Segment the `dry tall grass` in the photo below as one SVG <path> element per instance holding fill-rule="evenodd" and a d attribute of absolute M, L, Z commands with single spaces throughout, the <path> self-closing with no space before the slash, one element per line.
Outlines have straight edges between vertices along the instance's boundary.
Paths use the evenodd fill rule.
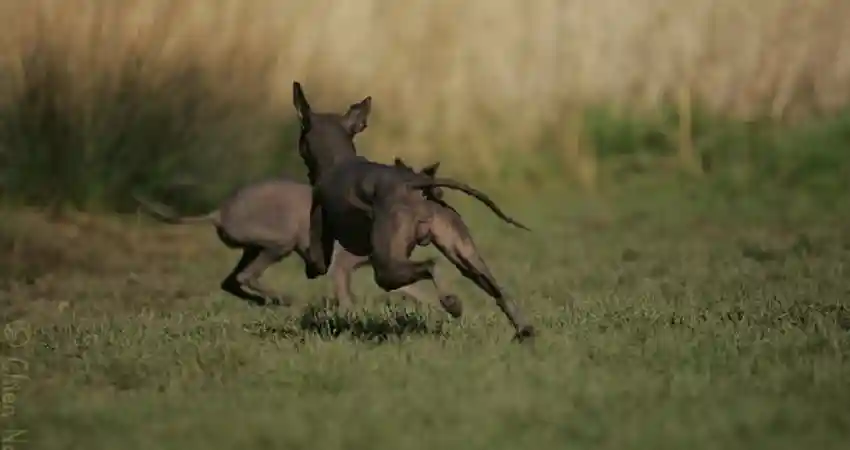
<path fill-rule="evenodd" d="M 118 85 L 122 73 L 133 67 L 152 90 L 168 90 L 175 71 L 189 64 L 206 72 L 208 103 L 222 114 L 246 114 L 257 148 L 266 148 L 274 120 L 291 116 L 291 80 L 304 80 L 309 95 L 320 109 L 340 109 L 368 94 L 375 97 L 376 110 L 372 128 L 361 138 L 366 152 L 376 156 L 403 155 L 418 163 L 426 158 L 456 156 L 485 162 L 497 151 L 532 151 L 542 132 L 563 130 L 555 142 L 570 147 L 575 128 L 563 125 L 578 107 L 600 103 L 624 107 L 653 108 L 683 91 L 713 110 L 741 117 L 764 115 L 779 119 L 833 110 L 850 100 L 850 2 L 843 0 L 532 0 L 405 0 L 322 1 L 318 0 L 1 0 L 0 5 L 0 63 L 5 70 L 3 99 L 15 93 L 29 75 L 22 63 L 37 43 L 53 51 L 47 56 L 61 61 L 67 107 L 82 117 L 99 103 L 92 100 L 93 92 Z"/>

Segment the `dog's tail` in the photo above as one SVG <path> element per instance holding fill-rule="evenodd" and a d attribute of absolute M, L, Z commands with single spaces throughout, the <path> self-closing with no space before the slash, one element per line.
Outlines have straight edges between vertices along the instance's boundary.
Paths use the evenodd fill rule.
<path fill-rule="evenodd" d="M 415 189 L 425 189 L 433 187 L 443 187 L 460 191 L 475 198 L 483 203 L 502 220 L 512 225 L 530 232 L 528 227 L 508 216 L 485 194 L 464 183 L 448 178 L 428 178 L 426 179 L 416 180 L 408 184 Z"/>
<path fill-rule="evenodd" d="M 171 224 L 211 223 L 216 226 L 220 225 L 220 211 L 217 209 L 205 214 L 194 216 L 180 216 L 170 211 L 166 206 L 143 197 L 137 194 L 133 194 L 133 198 L 138 202 L 142 209 L 148 214 L 159 221 Z"/>

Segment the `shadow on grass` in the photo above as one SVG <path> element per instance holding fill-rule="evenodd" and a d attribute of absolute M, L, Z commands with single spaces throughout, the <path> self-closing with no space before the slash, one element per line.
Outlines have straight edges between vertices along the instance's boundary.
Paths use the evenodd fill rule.
<path fill-rule="evenodd" d="M 303 310 L 295 319 L 295 323 L 282 326 L 273 326 L 262 322 L 251 325 L 249 332 L 260 338 L 280 338 L 292 340 L 303 340 L 309 335 L 318 336 L 323 339 L 331 339 L 346 338 L 365 342 L 382 343 L 394 338 L 400 338 L 406 336 L 445 336 L 443 322 L 429 323 L 425 316 L 417 312 L 398 310 L 391 310 L 378 313 L 366 311 L 356 313 L 331 307 L 311 305 Z"/>

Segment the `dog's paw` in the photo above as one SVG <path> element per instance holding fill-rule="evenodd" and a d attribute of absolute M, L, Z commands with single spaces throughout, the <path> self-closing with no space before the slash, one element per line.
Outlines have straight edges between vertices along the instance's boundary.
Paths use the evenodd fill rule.
<path fill-rule="evenodd" d="M 274 297 L 270 298 L 268 302 L 271 306 L 275 306 L 290 307 L 293 305 L 294 301 L 291 296 L 281 294 Z"/>
<path fill-rule="evenodd" d="M 463 306 L 461 302 L 457 296 L 450 294 L 441 297 L 439 301 L 442 306 L 449 315 L 453 318 L 458 318 L 462 316 L 463 312 Z"/>
<path fill-rule="evenodd" d="M 322 275 L 316 270 L 307 268 L 309 269 L 305 269 L 305 274 L 306 278 L 310 280 L 318 278 L 318 277 Z"/>
<path fill-rule="evenodd" d="M 305 267 L 305 274 L 306 278 L 311 280 L 317 278 L 326 274 L 327 272 L 327 268 L 322 268 L 317 265 L 313 264 L 306 264 Z"/>
<path fill-rule="evenodd" d="M 523 342 L 531 339 L 535 337 L 537 333 L 533 326 L 527 325 L 520 328 L 516 333 L 513 339 L 516 342 Z"/>

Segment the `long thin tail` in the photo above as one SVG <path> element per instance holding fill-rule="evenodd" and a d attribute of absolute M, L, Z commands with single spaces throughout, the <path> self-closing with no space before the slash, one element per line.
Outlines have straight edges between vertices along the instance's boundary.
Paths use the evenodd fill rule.
<path fill-rule="evenodd" d="M 147 214 L 160 221 L 171 224 L 186 224 L 207 222 L 216 225 L 220 225 L 220 213 L 218 209 L 212 211 L 206 214 L 194 216 L 180 216 L 170 212 L 168 207 L 145 198 L 137 194 L 133 194 L 133 197 Z"/>
<path fill-rule="evenodd" d="M 409 185 L 416 189 L 426 189 L 432 187 L 443 187 L 460 191 L 475 198 L 483 203 L 502 220 L 512 225 L 527 231 L 531 231 L 527 226 L 508 216 L 485 194 L 464 183 L 448 178 L 429 178 L 412 181 Z"/>

